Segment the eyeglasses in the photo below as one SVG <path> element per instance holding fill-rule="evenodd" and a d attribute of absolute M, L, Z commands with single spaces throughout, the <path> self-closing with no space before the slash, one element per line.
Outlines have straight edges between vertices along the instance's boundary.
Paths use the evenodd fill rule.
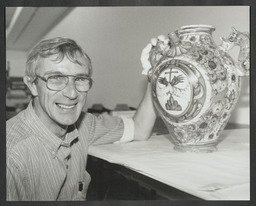
<path fill-rule="evenodd" d="M 73 78 L 75 85 L 76 89 L 81 92 L 85 92 L 89 91 L 92 85 L 93 81 L 90 77 L 82 76 L 64 75 L 53 75 L 46 78 L 36 75 L 37 77 L 46 82 L 46 85 L 48 89 L 55 91 L 59 91 L 64 89 L 67 85 L 69 81 L 69 78 Z"/>

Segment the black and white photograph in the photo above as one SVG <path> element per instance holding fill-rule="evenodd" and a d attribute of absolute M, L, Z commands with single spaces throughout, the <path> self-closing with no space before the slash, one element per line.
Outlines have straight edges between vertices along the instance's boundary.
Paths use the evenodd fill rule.
<path fill-rule="evenodd" d="M 5 89 L 5 119 L 6 145 L 5 170 L 6 194 L 5 201 L 75 201 L 98 202 L 124 201 L 145 202 L 203 201 L 220 201 L 251 202 L 251 156 L 250 124 L 251 78 L 250 50 L 251 40 L 251 9 L 249 5 L 213 5 L 163 6 L 159 5 L 147 6 L 117 6 L 5 6 L 5 13 Z"/>

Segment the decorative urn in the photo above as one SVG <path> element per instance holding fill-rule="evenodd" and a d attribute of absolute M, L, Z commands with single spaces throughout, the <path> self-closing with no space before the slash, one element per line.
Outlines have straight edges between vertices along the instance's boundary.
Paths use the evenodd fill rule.
<path fill-rule="evenodd" d="M 217 145 L 220 141 L 220 135 L 226 125 L 237 102 L 241 87 L 241 77 L 249 74 L 249 34 L 238 31 L 234 27 L 227 38 L 221 38 L 221 45 L 216 45 L 211 34 L 216 28 L 206 25 L 189 25 L 176 30 L 168 34 L 168 38 L 162 39 L 158 38 L 155 45 L 150 48 L 147 59 L 151 66 L 147 73 L 152 89 L 152 98 L 155 106 L 159 114 L 168 128 L 170 141 L 174 144 L 174 149 L 180 151 L 205 152 L 212 152 L 217 150 Z M 235 46 L 240 46 L 238 60 L 235 62 L 227 52 Z"/>

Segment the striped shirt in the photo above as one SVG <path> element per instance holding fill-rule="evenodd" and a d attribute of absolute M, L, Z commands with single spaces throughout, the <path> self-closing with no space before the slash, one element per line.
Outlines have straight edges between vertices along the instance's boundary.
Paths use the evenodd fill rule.
<path fill-rule="evenodd" d="M 124 123 L 120 118 L 107 115 L 101 115 L 97 117 L 88 113 L 82 113 L 79 119 L 75 125 L 69 127 L 68 131 L 64 140 L 57 137 L 46 128 L 36 114 L 30 101 L 29 107 L 11 119 L 7 121 L 6 128 L 7 137 L 6 146 L 6 158 L 7 200 L 10 201 L 22 200 L 27 201 L 49 201 L 86 200 L 86 193 L 91 178 L 86 169 L 88 147 L 92 144 L 107 144 L 127 138 L 123 136 L 125 129 Z"/>

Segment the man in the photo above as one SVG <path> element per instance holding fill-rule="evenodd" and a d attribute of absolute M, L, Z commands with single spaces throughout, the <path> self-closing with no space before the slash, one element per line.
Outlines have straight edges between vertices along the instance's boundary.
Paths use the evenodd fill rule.
<path fill-rule="evenodd" d="M 87 95 L 93 83 L 91 78 L 92 72 L 91 60 L 73 40 L 64 38 L 52 38 L 54 39 L 45 40 L 40 43 L 32 50 L 28 56 L 24 81 L 30 90 L 32 95 L 32 99 L 27 108 L 11 119 L 7 121 L 6 129 L 7 137 L 7 154 L 6 158 L 7 166 L 7 200 L 39 201 L 44 200 L 50 201 L 55 200 L 86 200 L 86 193 L 90 180 L 90 175 L 85 171 L 87 159 L 88 147 L 93 144 L 121 143 L 136 140 L 146 140 L 150 135 L 156 116 L 151 99 L 150 91 L 150 87 L 148 86 L 146 93 L 133 119 L 129 119 L 114 117 L 107 115 L 101 115 L 97 117 L 93 115 L 82 111 L 86 101 Z"/>

